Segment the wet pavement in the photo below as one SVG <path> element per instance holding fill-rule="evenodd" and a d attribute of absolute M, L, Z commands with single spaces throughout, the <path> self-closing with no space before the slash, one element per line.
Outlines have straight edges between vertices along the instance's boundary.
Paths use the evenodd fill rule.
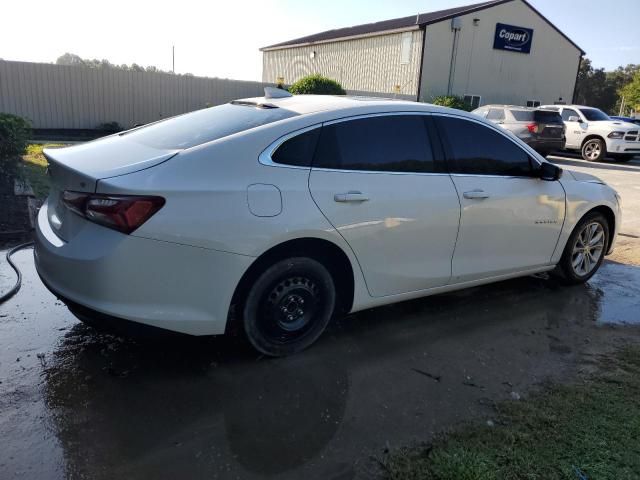
<path fill-rule="evenodd" d="M 0 478 L 303 478 L 367 478 L 384 449 L 423 439 L 462 420 L 491 415 L 493 402 L 509 398 L 512 391 L 521 394 L 542 381 L 567 376 L 606 338 L 608 344 L 639 336 L 636 329 L 612 326 L 640 320 L 640 267 L 608 262 L 589 285 L 566 288 L 544 279 L 527 278 L 377 309 L 353 315 L 333 326 L 317 345 L 296 357 L 272 360 L 258 357 L 239 340 L 221 338 L 201 339 L 130 340 L 99 333 L 77 322 L 64 306 L 45 290 L 35 275 L 30 250 L 15 255 L 25 275 L 23 290 L 0 309 L 0 430 L 5 445 L 0 451 Z M 8 269 L 2 268 L 1 287 L 9 284 Z"/>
<path fill-rule="evenodd" d="M 494 402 L 525 395 L 547 380 L 565 380 L 591 363 L 594 356 L 627 342 L 640 340 L 640 292 L 640 266 L 618 263 L 613 255 L 587 286 L 563 287 L 548 279 L 530 277 L 380 308 L 353 315 L 331 326 L 316 345 L 299 355 L 283 359 L 269 359 L 258 356 L 239 339 L 174 337 L 152 341 L 125 339 L 98 332 L 78 322 L 41 284 L 34 270 L 31 251 L 23 251 L 14 256 L 25 276 L 20 293 L 0 309 L 0 479 L 115 478 L 216 478 L 335 479 L 368 478 L 377 473 L 375 459 L 388 449 L 431 438 L 434 434 L 466 420 L 492 417 Z M 14 278 L 2 255 L 0 266 L 0 292 L 9 288 Z"/>

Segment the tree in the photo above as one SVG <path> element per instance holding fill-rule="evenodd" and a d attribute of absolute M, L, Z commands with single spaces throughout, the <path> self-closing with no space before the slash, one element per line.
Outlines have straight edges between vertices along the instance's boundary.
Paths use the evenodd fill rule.
<path fill-rule="evenodd" d="M 295 94 L 313 94 L 336 95 L 344 95 L 347 93 L 338 82 L 329 78 L 317 74 L 313 74 L 302 78 L 289 87 L 289 92 Z"/>
<path fill-rule="evenodd" d="M 635 73 L 640 71 L 640 65 L 630 64 L 625 67 L 620 66 L 615 70 L 607 72 L 602 68 L 594 69 L 590 59 L 584 58 L 581 64 L 577 79 L 576 87 L 575 102 L 581 104 L 592 106 L 609 113 L 617 113 L 620 105 L 620 91 L 626 84 L 630 83 Z"/>
<path fill-rule="evenodd" d="M 620 91 L 621 96 L 623 96 L 625 100 L 625 104 L 631 109 L 635 110 L 636 112 L 640 111 L 640 71 L 636 71 L 631 82 L 627 83 Z"/>

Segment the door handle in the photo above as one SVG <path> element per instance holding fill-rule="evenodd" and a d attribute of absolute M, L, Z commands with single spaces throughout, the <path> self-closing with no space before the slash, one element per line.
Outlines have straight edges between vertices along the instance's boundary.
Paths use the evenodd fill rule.
<path fill-rule="evenodd" d="M 466 192 L 463 193 L 463 196 L 468 199 L 484 199 L 489 198 L 489 194 L 482 190 L 478 189 L 479 190 L 474 190 Z"/>
<path fill-rule="evenodd" d="M 334 194 L 334 201 L 342 203 L 347 202 L 364 202 L 369 200 L 369 198 L 361 192 L 357 191 L 348 191 L 350 192 L 339 194 Z"/>

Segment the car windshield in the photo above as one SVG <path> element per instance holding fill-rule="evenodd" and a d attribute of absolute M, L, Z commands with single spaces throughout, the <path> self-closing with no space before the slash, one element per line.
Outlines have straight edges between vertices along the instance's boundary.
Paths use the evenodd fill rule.
<path fill-rule="evenodd" d="M 580 111 L 588 121 L 606 121 L 610 120 L 609 116 L 600 110 L 595 108 L 581 108 Z"/>
<path fill-rule="evenodd" d="M 254 104 L 243 103 L 239 104 L 230 103 L 222 105 L 199 110 L 162 121 L 140 128 L 122 134 L 134 141 L 159 149 L 184 149 L 199 145 L 243 131 L 298 115 L 292 111 L 280 108 L 261 108 Z"/>

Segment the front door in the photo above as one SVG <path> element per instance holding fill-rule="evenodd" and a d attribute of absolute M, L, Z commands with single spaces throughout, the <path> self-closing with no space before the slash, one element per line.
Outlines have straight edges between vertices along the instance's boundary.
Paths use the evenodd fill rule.
<path fill-rule="evenodd" d="M 447 284 L 451 275 L 451 262 L 458 229 L 460 210 L 458 198 L 451 177 L 445 172 L 441 156 L 434 158 L 426 127 L 427 114 L 383 114 L 349 119 L 324 125 L 320 137 L 309 179 L 309 187 L 314 200 L 322 212 L 350 245 L 362 269 L 369 292 L 376 297 L 422 290 Z"/>
<path fill-rule="evenodd" d="M 461 117 L 433 115 L 445 144 L 448 165 L 461 202 L 462 209 L 458 239 L 452 262 L 452 283 L 457 283 L 517 272 L 549 264 L 562 228 L 565 212 L 565 193 L 559 182 L 541 180 L 534 174 L 540 165 L 517 143 L 493 127 Z"/>
<path fill-rule="evenodd" d="M 566 129 L 565 135 L 566 137 L 566 148 L 581 148 L 583 140 L 586 134 L 587 128 L 587 124 L 582 119 L 577 111 L 571 108 L 563 108 L 561 115 L 565 123 Z"/>

